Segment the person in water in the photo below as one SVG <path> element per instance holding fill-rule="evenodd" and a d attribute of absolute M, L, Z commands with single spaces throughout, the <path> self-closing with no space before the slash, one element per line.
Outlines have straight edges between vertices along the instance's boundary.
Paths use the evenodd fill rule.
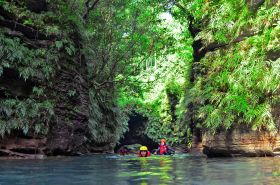
<path fill-rule="evenodd" d="M 174 154 L 175 152 L 174 150 L 169 147 L 166 143 L 166 140 L 165 139 L 161 139 L 160 142 L 158 149 L 157 148 L 155 152 L 154 153 L 154 154 L 161 155 L 167 155 Z"/>
<path fill-rule="evenodd" d="M 138 157 L 149 157 L 150 156 L 150 152 L 146 146 L 141 146 L 139 152 L 138 153 Z"/>

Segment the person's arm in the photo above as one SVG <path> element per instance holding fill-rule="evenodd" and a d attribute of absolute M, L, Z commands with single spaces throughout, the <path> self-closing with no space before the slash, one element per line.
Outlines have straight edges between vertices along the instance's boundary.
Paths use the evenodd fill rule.
<path fill-rule="evenodd" d="M 154 154 L 157 154 L 160 149 L 160 147 L 158 147 L 158 148 L 154 150 Z"/>
<path fill-rule="evenodd" d="M 174 154 L 175 152 L 175 150 L 169 147 L 168 148 L 168 153 L 170 153 Z"/>
<path fill-rule="evenodd" d="M 174 152 L 175 150 L 170 147 L 168 147 L 168 151 L 169 150 Z"/>

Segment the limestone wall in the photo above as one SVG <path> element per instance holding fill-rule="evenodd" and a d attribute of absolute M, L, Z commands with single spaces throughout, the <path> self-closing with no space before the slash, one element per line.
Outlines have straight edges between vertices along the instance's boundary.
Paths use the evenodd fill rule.
<path fill-rule="evenodd" d="M 269 133 L 264 131 L 262 132 L 245 129 L 236 128 L 231 130 L 226 131 L 222 131 L 218 133 L 213 134 L 209 132 L 205 132 L 202 137 L 203 153 L 210 157 L 230 157 L 241 156 L 254 157 L 269 156 L 273 156 L 277 155 L 280 150 L 280 133 Z"/>

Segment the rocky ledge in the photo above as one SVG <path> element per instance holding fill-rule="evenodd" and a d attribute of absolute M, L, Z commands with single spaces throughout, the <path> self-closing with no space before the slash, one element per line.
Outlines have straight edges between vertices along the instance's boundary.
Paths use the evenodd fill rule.
<path fill-rule="evenodd" d="M 42 159 L 46 157 L 44 151 L 46 148 L 46 139 L 29 139 L 19 138 L 13 137 L 15 138 L 9 138 L 1 139 L 0 142 L 0 158 L 9 159 L 9 158 L 16 159 Z"/>
<path fill-rule="evenodd" d="M 276 133 L 270 133 L 266 131 L 254 131 L 250 129 L 238 128 L 225 131 L 221 131 L 217 133 L 213 134 L 214 133 L 205 132 L 202 137 L 203 153 L 210 157 L 237 157 L 241 156 L 246 157 L 256 157 L 275 156 L 280 154 L 280 132 Z"/>

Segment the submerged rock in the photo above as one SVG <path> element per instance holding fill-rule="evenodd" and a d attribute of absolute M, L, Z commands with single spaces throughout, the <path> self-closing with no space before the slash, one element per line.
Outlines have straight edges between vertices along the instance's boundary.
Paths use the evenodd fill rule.
<path fill-rule="evenodd" d="M 279 132 L 275 134 L 264 131 L 260 132 L 261 131 L 255 131 L 248 129 L 235 128 L 230 130 L 225 131 L 221 131 L 218 133 L 212 134 L 208 132 L 204 133 L 202 137 L 203 153 L 210 157 L 236 157 L 240 156 L 249 157 L 256 157 L 275 156 L 280 149 L 280 134 Z"/>

